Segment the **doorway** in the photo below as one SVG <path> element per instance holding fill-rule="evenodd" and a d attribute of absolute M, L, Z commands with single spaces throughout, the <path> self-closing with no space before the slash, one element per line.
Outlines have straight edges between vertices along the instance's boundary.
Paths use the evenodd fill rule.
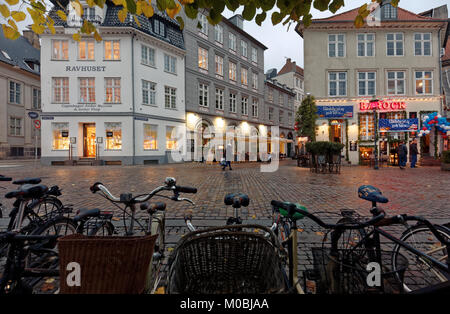
<path fill-rule="evenodd" d="M 83 156 L 87 158 L 95 158 L 96 156 L 96 132 L 95 123 L 86 123 L 84 124 L 83 125 L 83 133 L 84 141 L 83 152 Z"/>
<path fill-rule="evenodd" d="M 332 124 L 331 127 L 331 138 L 332 142 L 342 143 L 342 131 L 341 124 Z"/>

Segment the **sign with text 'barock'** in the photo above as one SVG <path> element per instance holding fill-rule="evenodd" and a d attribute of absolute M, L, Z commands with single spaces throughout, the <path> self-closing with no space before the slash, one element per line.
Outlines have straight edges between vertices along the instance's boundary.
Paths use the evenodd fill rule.
<path fill-rule="evenodd" d="M 353 116 L 353 106 L 317 106 L 317 113 L 320 119 L 321 118 L 330 118 L 339 119 L 352 118 Z"/>
<path fill-rule="evenodd" d="M 399 111 L 406 110 L 406 104 L 404 101 L 386 100 L 379 100 L 375 102 L 365 101 L 363 102 L 359 102 L 359 107 L 360 111 L 366 111 L 376 109 L 379 111 Z"/>
<path fill-rule="evenodd" d="M 379 119 L 379 131 L 382 132 L 416 132 L 418 129 L 418 120 L 419 119 L 416 118 L 412 119 Z"/>

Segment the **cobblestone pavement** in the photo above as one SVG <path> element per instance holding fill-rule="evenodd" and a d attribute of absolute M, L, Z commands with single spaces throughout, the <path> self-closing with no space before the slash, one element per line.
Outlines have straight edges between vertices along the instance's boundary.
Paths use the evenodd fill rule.
<path fill-rule="evenodd" d="M 182 235 L 187 232 L 183 218 L 186 210 L 192 210 L 194 218 L 193 223 L 200 228 L 224 224 L 227 217 L 233 215 L 233 209 L 223 205 L 223 199 L 226 193 L 241 192 L 248 194 L 251 200 L 249 206 L 241 210 L 240 214 L 244 222 L 257 223 L 269 226 L 271 222 L 271 213 L 270 200 L 275 199 L 285 201 L 298 202 L 306 206 L 310 212 L 315 213 L 329 222 L 336 222 L 339 216 L 340 209 L 354 209 L 363 216 L 369 215 L 370 203 L 357 197 L 357 190 L 360 185 L 369 184 L 379 187 L 390 202 L 382 207 L 391 215 L 403 213 L 421 215 L 438 223 L 450 222 L 450 174 L 437 167 L 427 167 L 402 170 L 398 168 L 384 167 L 377 171 L 366 167 L 343 167 L 340 174 L 315 174 L 304 168 L 297 167 L 295 161 L 287 160 L 281 162 L 278 171 L 271 173 L 260 172 L 260 163 L 233 164 L 233 170 L 222 171 L 218 165 L 208 165 L 199 163 L 141 166 L 104 166 L 92 167 L 88 166 L 68 167 L 60 166 L 46 167 L 27 162 L 0 163 L 0 174 L 18 179 L 26 177 L 42 177 L 45 185 L 58 185 L 64 192 L 60 198 L 64 204 L 73 204 L 74 208 L 92 208 L 113 209 L 110 203 L 89 191 L 89 186 L 98 181 L 103 183 L 115 195 L 128 192 L 135 195 L 145 193 L 162 184 L 167 176 L 175 177 L 179 185 L 197 187 L 199 192 L 194 195 L 183 195 L 192 198 L 197 205 L 193 207 L 183 202 L 175 203 L 167 200 L 167 209 L 166 236 L 168 255 Z M 321 245 L 324 231 L 310 221 L 303 220 L 298 227 L 301 231 L 299 248 L 300 272 L 313 266 L 310 248 Z M 0 199 L 8 209 L 12 206 L 10 200 Z M 0 230 L 5 226 L 6 217 L 0 220 Z M 3 181 L 2 186 L 10 190 L 13 186 Z M 402 231 L 401 227 L 391 230 L 394 234 Z M 120 222 L 115 222 L 120 228 Z"/>

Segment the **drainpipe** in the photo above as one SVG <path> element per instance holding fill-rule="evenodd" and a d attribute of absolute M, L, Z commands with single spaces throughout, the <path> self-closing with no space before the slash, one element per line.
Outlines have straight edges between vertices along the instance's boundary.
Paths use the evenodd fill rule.
<path fill-rule="evenodd" d="M 135 100 L 134 79 L 135 81 L 134 72 L 134 41 L 135 35 L 134 30 L 132 35 L 131 50 L 131 61 L 132 65 L 131 70 L 132 78 L 131 83 L 132 81 L 132 109 L 133 107 L 132 116 L 133 135 L 132 140 L 133 144 L 132 165 L 135 165 L 135 116 L 134 118 L 135 110 Z"/>

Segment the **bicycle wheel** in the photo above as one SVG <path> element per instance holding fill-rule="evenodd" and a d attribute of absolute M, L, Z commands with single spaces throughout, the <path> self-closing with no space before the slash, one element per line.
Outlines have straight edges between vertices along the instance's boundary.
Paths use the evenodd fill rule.
<path fill-rule="evenodd" d="M 99 223 L 93 228 L 89 231 L 89 236 L 112 236 L 114 232 L 114 226 L 108 221 L 103 221 Z"/>
<path fill-rule="evenodd" d="M 398 244 L 393 247 L 392 256 L 392 266 L 394 271 L 400 268 L 398 256 L 400 254 L 404 255 L 408 260 L 408 267 L 404 274 L 403 285 L 404 291 L 409 292 L 431 286 L 443 282 L 448 281 L 449 274 L 445 275 L 442 271 L 438 269 L 425 259 L 411 252 Z M 446 248 L 446 246 L 441 244 L 428 228 L 424 225 L 417 225 L 410 228 L 403 233 L 400 240 L 435 259 L 445 263 L 449 253 Z M 438 232 L 448 240 L 450 237 L 450 233 L 448 229 L 438 225 L 435 226 Z M 401 280 L 398 275 L 396 280 Z"/>
<path fill-rule="evenodd" d="M 363 228 L 355 230 L 356 229 L 345 229 L 341 230 L 340 236 L 337 245 L 337 249 L 342 252 L 350 252 L 353 254 L 358 254 L 359 256 L 364 255 L 364 250 L 360 250 L 365 247 L 361 242 L 366 236 L 366 232 Z M 337 221 L 337 224 L 350 224 L 359 223 L 356 219 L 349 217 L 345 217 Z M 352 249 L 358 245 L 359 250 L 354 250 Z"/>
<path fill-rule="evenodd" d="M 151 231 L 151 235 L 158 234 L 155 244 L 154 252 L 149 265 L 149 269 L 147 274 L 146 287 L 146 293 L 154 293 L 158 287 L 161 279 L 161 270 L 163 262 L 164 257 L 165 245 L 165 212 L 160 212 L 162 213 L 155 214 L 152 221 Z"/>

